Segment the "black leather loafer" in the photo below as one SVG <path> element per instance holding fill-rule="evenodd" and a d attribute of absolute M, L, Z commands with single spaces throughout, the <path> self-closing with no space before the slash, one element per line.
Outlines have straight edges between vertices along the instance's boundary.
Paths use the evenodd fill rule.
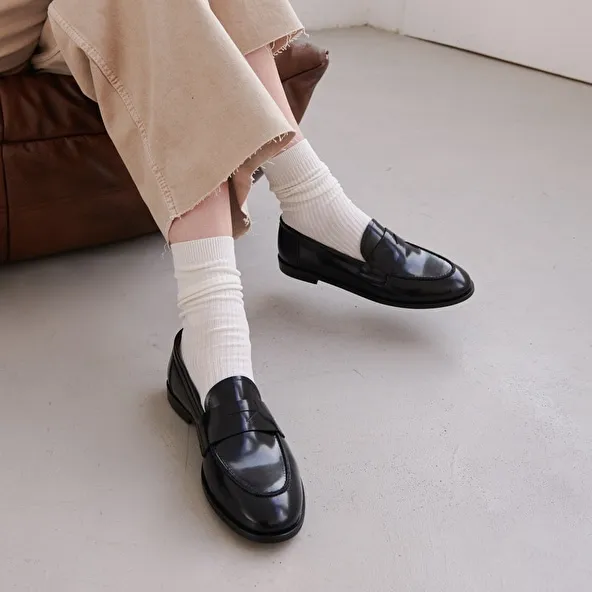
<path fill-rule="evenodd" d="M 313 240 L 292 229 L 281 220 L 278 239 L 280 268 L 283 273 L 296 279 L 316 284 L 320 281 L 330 284 L 376 302 L 391 306 L 419 309 L 444 307 L 454 305 L 468 299 L 474 293 L 474 285 L 468 274 L 462 269 L 443 257 L 420 247 L 406 242 L 374 220 L 368 226 L 362 238 L 361 249 L 364 261 L 360 261 L 340 253 Z"/>
<path fill-rule="evenodd" d="M 175 340 L 168 372 L 168 400 L 178 415 L 185 421 L 196 425 L 202 456 L 202 483 L 207 499 L 219 516 L 237 533 L 253 541 L 269 543 L 285 541 L 296 535 L 302 527 L 305 511 L 304 491 L 296 462 L 280 430 L 252 381 L 244 377 L 234 377 L 224 380 L 213 387 L 203 403 L 187 371 L 181 355 L 181 331 Z"/>

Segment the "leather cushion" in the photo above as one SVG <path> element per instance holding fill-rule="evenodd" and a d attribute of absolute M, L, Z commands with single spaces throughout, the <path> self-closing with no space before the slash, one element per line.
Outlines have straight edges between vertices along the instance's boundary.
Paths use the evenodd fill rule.
<path fill-rule="evenodd" d="M 28 72 L 0 78 L 0 263 L 21 260 L 130 238 L 155 231 L 156 227 L 120 158 L 106 133 L 97 105 L 82 94 L 72 77 Z M 328 53 L 307 43 L 296 43 L 277 57 L 278 68 L 290 103 L 298 120 L 302 118 L 317 84 L 328 66 Z"/>

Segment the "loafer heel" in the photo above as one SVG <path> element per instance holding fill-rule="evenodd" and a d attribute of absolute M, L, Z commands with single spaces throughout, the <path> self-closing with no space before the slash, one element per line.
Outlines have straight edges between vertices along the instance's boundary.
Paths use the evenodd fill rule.
<path fill-rule="evenodd" d="M 293 278 L 309 283 L 313 284 L 317 284 L 319 280 L 316 276 L 307 272 L 294 267 L 290 265 L 285 262 L 280 258 L 278 258 L 280 270 L 286 275 Z"/>
<path fill-rule="evenodd" d="M 188 424 L 193 424 L 194 422 L 193 418 L 191 414 L 186 408 L 183 404 L 173 393 L 168 383 L 167 384 L 167 398 L 169 403 L 171 407 L 175 412 L 182 420 Z"/>

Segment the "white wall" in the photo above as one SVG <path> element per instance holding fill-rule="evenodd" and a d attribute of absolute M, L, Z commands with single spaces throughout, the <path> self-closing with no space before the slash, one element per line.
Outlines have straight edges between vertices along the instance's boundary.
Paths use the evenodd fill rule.
<path fill-rule="evenodd" d="M 369 25 L 388 30 L 399 31 L 403 18 L 405 3 L 411 0 L 292 0 L 292 4 L 308 30 L 314 30 L 327 28 Z"/>
<path fill-rule="evenodd" d="M 457 0 L 407 0 L 403 32 L 412 36 L 439 42 L 570 77 L 592 82 L 592 36 L 589 31 L 592 24 L 592 0 Z"/>
<path fill-rule="evenodd" d="M 377 28 L 403 33 L 406 4 L 414 0 L 365 0 L 368 5 L 368 24 Z"/>
<path fill-rule="evenodd" d="M 500 0 L 292 0 L 294 7 L 309 30 L 369 24 L 376 27 L 445 44 L 585 81 L 592 82 L 592 35 L 589 31 L 592 24 L 592 0 Z"/>
<path fill-rule="evenodd" d="M 315 30 L 329 28 L 369 25 L 388 30 L 399 32 L 402 26 L 405 4 L 411 0 L 292 0 L 292 4 L 308 30 Z"/>
<path fill-rule="evenodd" d="M 369 4 L 369 24 L 375 27 L 398 31 L 403 34 L 453 46 L 588 82 L 592 81 L 592 0 L 456 0 L 366 0 Z"/>
<path fill-rule="evenodd" d="M 367 15 L 369 7 L 369 0 L 292 0 L 292 5 L 308 30 L 315 30 L 329 28 L 354 26 L 368 24 L 368 19 Z"/>

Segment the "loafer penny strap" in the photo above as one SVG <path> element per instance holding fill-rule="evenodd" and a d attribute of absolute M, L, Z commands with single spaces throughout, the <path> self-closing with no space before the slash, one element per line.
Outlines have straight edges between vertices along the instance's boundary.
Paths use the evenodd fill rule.
<path fill-rule="evenodd" d="M 201 419 L 201 430 L 205 440 L 204 444 L 208 448 L 228 438 L 248 432 L 262 432 L 276 434 L 284 437 L 266 405 L 261 401 L 242 400 L 239 404 L 224 408 L 215 407 L 206 411 Z"/>
<path fill-rule="evenodd" d="M 450 263 L 437 255 L 405 241 L 389 230 L 373 220 L 369 225 L 362 240 L 362 253 L 369 268 L 368 275 L 375 274 L 382 275 L 385 282 L 398 278 L 407 279 L 441 279 L 451 274 L 453 269 Z"/>
<path fill-rule="evenodd" d="M 362 239 L 361 248 L 362 254 L 365 260 L 372 271 L 387 275 L 400 273 L 404 265 L 406 252 L 407 244 L 391 231 L 381 225 L 373 219 L 368 226 Z"/>

